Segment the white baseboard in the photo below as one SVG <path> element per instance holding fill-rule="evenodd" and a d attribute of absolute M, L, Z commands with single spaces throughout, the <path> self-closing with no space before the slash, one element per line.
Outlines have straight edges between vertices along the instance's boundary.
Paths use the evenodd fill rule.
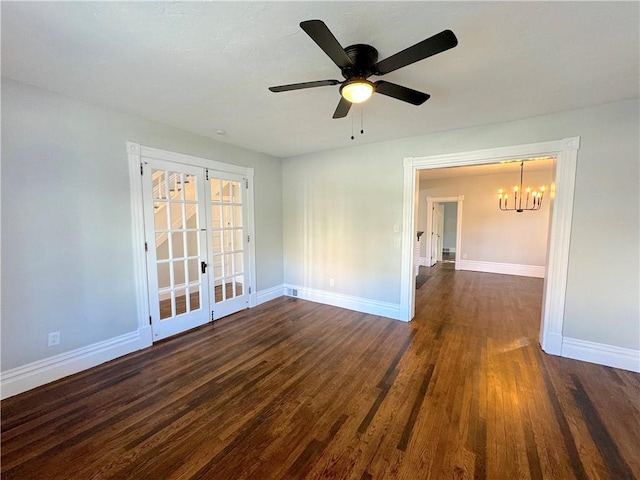
<path fill-rule="evenodd" d="M 640 373 L 640 351 L 582 340 L 566 337 L 564 337 L 562 344 L 562 356 L 565 357 L 588 362 L 622 369 Z"/>
<path fill-rule="evenodd" d="M 280 297 L 285 295 L 285 285 L 280 285 L 259 291 L 257 294 L 257 305 L 259 305 L 266 302 Z"/>
<path fill-rule="evenodd" d="M 104 341 L 63 353 L 0 373 L 1 398 L 4 399 L 79 372 L 141 349 L 151 345 L 151 339 L 150 328 L 129 333 Z"/>
<path fill-rule="evenodd" d="M 561 335 L 553 333 L 547 333 L 546 337 L 541 340 L 541 344 L 542 350 L 546 353 L 551 355 L 562 356 L 562 346 L 563 338 Z"/>
<path fill-rule="evenodd" d="M 514 264 L 481 261 L 461 259 L 456 262 L 456 269 L 489 273 L 493 273 L 513 275 L 524 276 L 529 277 L 544 278 L 545 274 L 545 266 Z"/>
<path fill-rule="evenodd" d="M 427 257 L 420 256 L 418 259 L 420 267 L 421 266 L 427 266 Z"/>
<path fill-rule="evenodd" d="M 341 294 L 313 289 L 292 285 L 285 285 L 285 294 L 289 296 L 294 296 L 302 299 L 343 308 L 369 314 L 382 316 L 402 321 L 406 321 L 406 313 L 403 317 L 399 304 L 395 304 Z M 292 294 L 293 289 L 297 291 L 297 295 Z"/>

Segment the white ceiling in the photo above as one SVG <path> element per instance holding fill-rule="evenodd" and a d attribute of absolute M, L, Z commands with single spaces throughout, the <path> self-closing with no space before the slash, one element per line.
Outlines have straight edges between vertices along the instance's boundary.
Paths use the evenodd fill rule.
<path fill-rule="evenodd" d="M 518 119 L 625 99 L 639 97 L 639 2 L 131 2 L 2 2 L 2 74 L 6 77 L 227 142 L 280 157 Z M 452 29 L 460 41 L 458 47 L 387 75 L 382 78 L 431 94 L 431 100 L 417 107 L 377 94 L 364 107 L 365 134 L 351 141 L 352 115 L 338 121 L 331 118 L 339 99 L 338 86 L 281 93 L 269 93 L 268 86 L 341 77 L 338 68 L 299 27 L 300 20 L 322 19 L 343 46 L 364 42 L 376 46 L 382 59 L 445 29 Z M 353 109 L 359 131 L 359 109 Z"/>

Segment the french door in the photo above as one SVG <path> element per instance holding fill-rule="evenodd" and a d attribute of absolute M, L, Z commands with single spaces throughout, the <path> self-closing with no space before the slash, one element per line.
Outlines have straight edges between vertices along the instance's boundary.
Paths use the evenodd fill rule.
<path fill-rule="evenodd" d="M 249 236 L 245 227 L 247 223 L 246 212 L 246 179 L 236 174 L 208 170 L 207 175 L 208 184 L 207 195 L 209 218 L 208 226 L 209 276 L 211 280 L 209 287 L 209 298 L 212 305 L 212 314 L 214 319 L 228 315 L 248 306 L 249 302 L 246 275 L 247 256 Z"/>
<path fill-rule="evenodd" d="M 146 168 L 142 170 L 149 307 L 154 342 L 235 312 L 249 306 L 246 269 L 248 260 L 247 208 L 246 180 L 239 174 L 209 170 L 201 167 L 151 158 L 145 160 Z"/>

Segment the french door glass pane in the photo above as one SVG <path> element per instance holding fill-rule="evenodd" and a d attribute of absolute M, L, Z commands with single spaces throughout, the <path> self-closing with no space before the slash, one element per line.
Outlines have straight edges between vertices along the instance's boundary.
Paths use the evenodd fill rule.
<path fill-rule="evenodd" d="M 166 186 L 166 172 L 162 170 L 155 170 L 152 174 L 152 189 L 154 199 L 167 199 Z"/>
<path fill-rule="evenodd" d="M 169 252 L 168 243 L 170 242 L 165 241 L 166 237 L 166 233 L 156 233 L 155 237 L 157 246 L 156 251 L 157 260 L 167 260 L 169 257 Z"/>
<path fill-rule="evenodd" d="M 174 271 L 174 285 L 178 286 L 179 285 L 184 285 L 185 283 L 185 277 L 184 262 L 173 261 Z"/>
<path fill-rule="evenodd" d="M 222 180 L 222 201 L 225 202 L 229 202 L 231 201 L 230 182 L 227 180 Z"/>
<path fill-rule="evenodd" d="M 166 205 L 164 202 L 154 202 L 154 217 L 156 230 L 166 230 L 168 225 Z"/>
<path fill-rule="evenodd" d="M 212 201 L 217 202 L 215 201 L 220 202 L 221 200 L 220 185 L 220 180 L 215 178 L 210 179 L 211 191 L 211 197 Z"/>
<path fill-rule="evenodd" d="M 200 307 L 200 288 L 199 286 L 189 287 L 190 297 L 190 306 L 192 311 L 194 310 L 198 310 Z"/>
<path fill-rule="evenodd" d="M 198 232 L 194 230 L 195 231 L 186 231 L 186 257 L 192 257 L 197 256 L 198 252 Z"/>
<path fill-rule="evenodd" d="M 184 248 L 183 235 L 183 231 L 175 231 L 171 233 L 172 243 L 172 252 L 174 258 L 180 258 L 184 257 Z"/>
<path fill-rule="evenodd" d="M 235 287 L 236 295 L 238 295 L 238 296 L 243 294 L 243 277 L 241 276 L 237 276 L 234 281 L 235 283 Z"/>
<path fill-rule="evenodd" d="M 196 189 L 190 187 L 195 181 L 194 176 L 185 173 L 184 177 L 184 181 L 185 189 L 184 187 L 185 196 L 185 200 L 196 202 Z"/>
<path fill-rule="evenodd" d="M 242 207 L 240 206 L 234 206 L 232 212 L 233 214 L 232 223 L 234 227 L 242 227 Z"/>
<path fill-rule="evenodd" d="M 220 231 L 216 231 L 218 232 L 213 232 L 212 236 L 213 244 L 213 255 L 217 255 L 222 253 L 222 232 Z"/>
<path fill-rule="evenodd" d="M 186 218 L 186 225 L 187 229 L 198 229 L 198 208 L 197 204 L 192 204 L 187 205 Z"/>
<path fill-rule="evenodd" d="M 175 293 L 176 297 L 176 315 L 183 314 L 187 312 L 187 304 L 186 289 L 176 289 Z"/>
<path fill-rule="evenodd" d="M 177 202 L 174 198 L 170 203 L 171 209 L 170 208 L 171 218 L 171 227 L 181 229 L 183 226 L 183 217 L 182 204 Z"/>

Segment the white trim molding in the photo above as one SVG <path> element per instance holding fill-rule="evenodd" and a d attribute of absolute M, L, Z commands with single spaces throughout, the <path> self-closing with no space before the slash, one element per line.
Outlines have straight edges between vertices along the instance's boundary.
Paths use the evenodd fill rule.
<path fill-rule="evenodd" d="M 248 175 L 252 177 L 254 168 L 235 165 L 212 159 L 197 157 L 170 151 L 163 150 L 155 148 L 132 143 L 128 141 L 128 145 L 138 145 L 139 152 L 142 157 L 146 157 L 173 162 L 196 166 L 229 173 L 233 173 L 241 175 Z"/>
<path fill-rule="evenodd" d="M 564 337 L 562 341 L 562 356 L 569 358 L 626 370 L 640 373 L 640 351 L 577 339 Z"/>
<path fill-rule="evenodd" d="M 259 305 L 275 299 L 280 297 L 286 295 L 286 290 L 284 284 L 276 286 L 266 289 L 257 292 L 257 305 Z"/>
<path fill-rule="evenodd" d="M 127 148 L 129 168 L 132 237 L 134 281 L 135 287 L 137 310 L 138 330 L 149 336 L 144 338 L 147 347 L 152 345 L 152 331 L 149 325 L 150 311 L 148 301 L 148 294 L 146 256 L 144 250 L 145 241 L 143 199 L 141 167 L 141 145 L 127 141 Z"/>
<path fill-rule="evenodd" d="M 357 297 L 298 286 L 285 284 L 285 294 L 292 297 L 347 309 L 373 315 L 377 315 L 397 320 L 407 321 L 401 315 L 400 305 Z M 291 292 L 296 291 L 296 296 Z"/>
<path fill-rule="evenodd" d="M 564 311 L 574 193 L 577 162 L 577 154 L 580 144 L 580 136 L 561 140 L 423 157 L 410 157 L 404 159 L 403 228 L 400 307 L 403 320 L 410 321 L 415 314 L 415 299 L 413 253 L 413 239 L 416 233 L 417 217 L 418 171 L 424 169 L 488 164 L 503 161 L 545 156 L 555 157 L 555 181 L 551 189 L 551 209 L 547 259 L 543 299 L 540 338 L 541 348 L 549 354 L 562 355 L 562 337 L 564 318 Z"/>
<path fill-rule="evenodd" d="M 120 336 L 34 362 L 3 372 L 0 377 L 2 399 L 10 397 L 51 382 L 55 381 L 147 347 L 147 334 L 150 339 L 150 332 L 134 331 Z"/>
<path fill-rule="evenodd" d="M 469 260 L 465 259 L 463 260 L 457 260 L 455 264 L 455 270 L 462 270 L 511 275 L 540 278 L 544 278 L 545 274 L 545 266 L 515 264 Z"/>
<path fill-rule="evenodd" d="M 543 291 L 543 299 L 542 324 L 540 334 L 540 343 L 543 350 L 550 354 L 561 355 L 561 348 L 557 341 L 563 334 L 564 316 L 572 218 L 577 160 L 577 149 L 579 145 L 579 137 L 573 141 L 569 140 L 565 150 L 559 152 L 554 163 L 555 169 L 555 180 L 551 187 L 551 203 L 547 252 L 547 263 L 546 274 Z"/>

